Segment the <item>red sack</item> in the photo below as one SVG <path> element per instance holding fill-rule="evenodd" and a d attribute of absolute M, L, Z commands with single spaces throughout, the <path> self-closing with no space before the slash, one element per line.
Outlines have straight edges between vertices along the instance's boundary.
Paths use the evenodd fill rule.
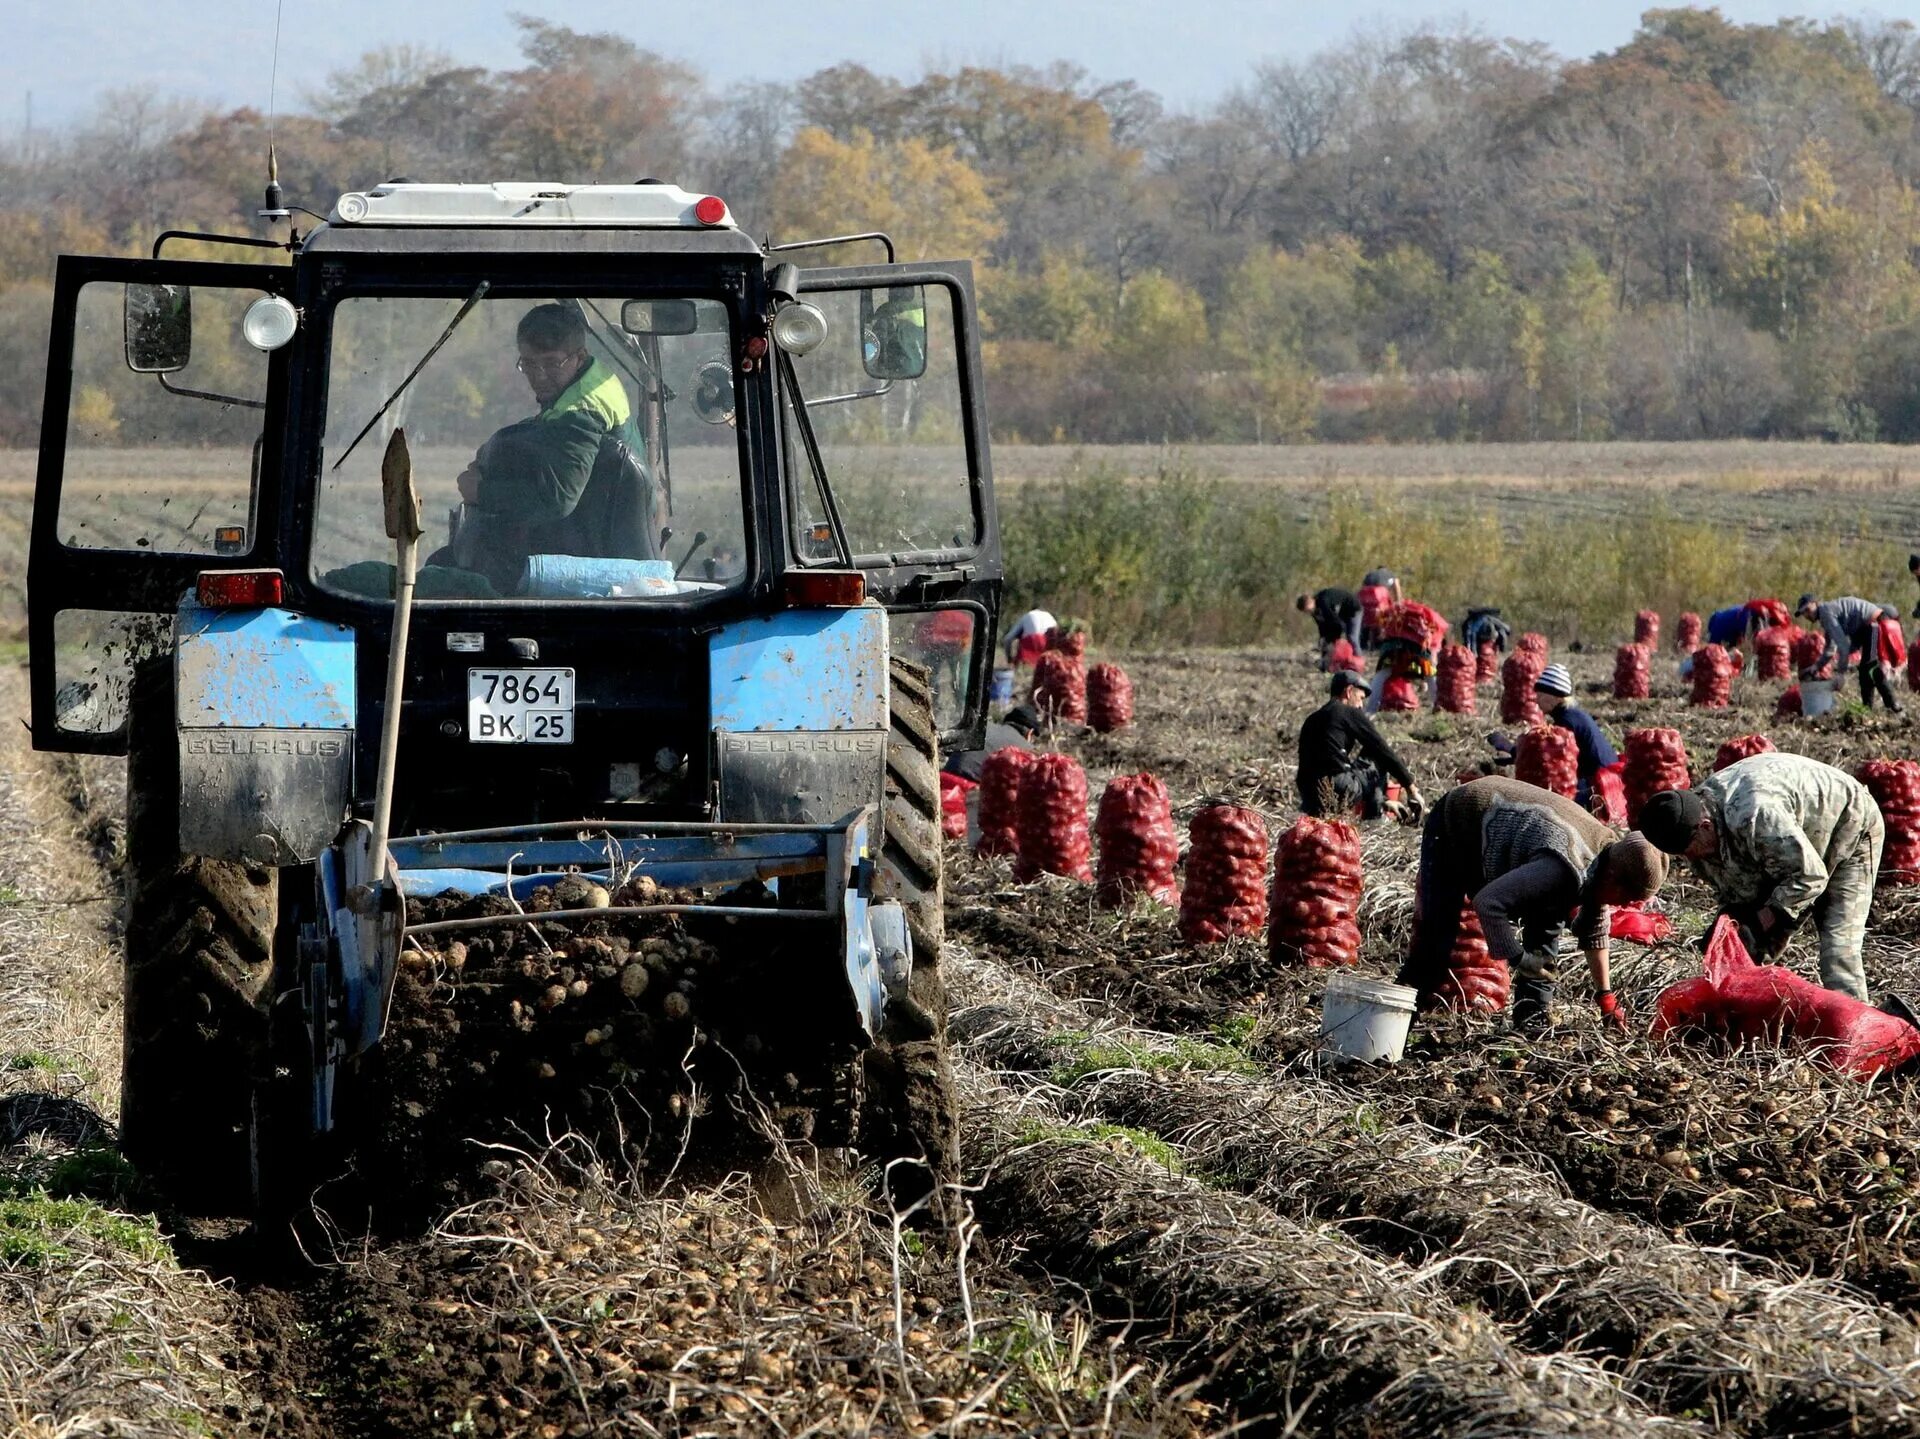
<path fill-rule="evenodd" d="M 1511 994 L 1511 977 L 1507 964 L 1490 956 L 1476 909 L 1470 898 L 1463 902 L 1460 923 L 1449 959 L 1448 973 L 1433 997 L 1443 1007 L 1455 1010 L 1498 1013 L 1506 1009 Z"/>
<path fill-rule="evenodd" d="M 1477 687 L 1495 683 L 1499 676 L 1499 661 L 1497 649 L 1490 641 L 1483 641 L 1477 648 L 1475 656 Z"/>
<path fill-rule="evenodd" d="M 1920 763 L 1910 760 L 1873 759 L 1860 764 L 1854 776 L 1870 790 L 1883 819 L 1885 838 L 1878 883 L 1882 885 L 1908 885 L 1920 883 Z"/>
<path fill-rule="evenodd" d="M 1019 799 L 1023 778 L 1039 758 L 1034 752 L 1015 746 L 990 752 L 983 761 L 981 784 L 976 816 L 978 835 L 975 851 L 978 856 L 1017 855 L 1019 851 L 1018 827 Z"/>
<path fill-rule="evenodd" d="M 1095 824 L 1099 847 L 1097 899 L 1104 908 L 1120 908 L 1131 904 L 1135 896 L 1143 893 L 1159 903 L 1173 905 L 1180 901 L 1174 874 L 1178 860 L 1178 844 L 1169 792 L 1164 784 L 1151 774 L 1115 776 L 1102 793 Z"/>
<path fill-rule="evenodd" d="M 1186 883 L 1181 899 L 1180 928 L 1183 940 L 1188 945 L 1219 943 L 1239 934 L 1257 934 L 1267 921 L 1268 836 L 1264 820 L 1256 810 L 1218 802 L 1199 811 L 1190 822 Z"/>
<path fill-rule="evenodd" d="M 1776 598 L 1755 598 L 1746 602 L 1745 608 L 1751 615 L 1758 615 L 1761 628 L 1790 626 L 1792 622 L 1792 615 L 1783 601 Z"/>
<path fill-rule="evenodd" d="M 1708 644 L 1693 651 L 1691 704 L 1696 707 L 1725 708 L 1730 704 L 1731 682 L 1734 668 L 1727 650 L 1716 644 Z"/>
<path fill-rule="evenodd" d="M 1825 646 L 1824 636 L 1818 632 L 1796 628 L 1791 636 L 1791 655 L 1792 667 L 1797 677 L 1803 671 L 1819 663 Z M 1830 660 L 1816 672 L 1815 678 L 1830 678 L 1832 673 L 1832 661 Z"/>
<path fill-rule="evenodd" d="M 1750 734 L 1733 738 L 1722 744 L 1717 751 L 1712 766 L 1712 771 L 1716 773 L 1730 765 L 1758 754 L 1774 752 L 1777 746 L 1764 734 Z"/>
<path fill-rule="evenodd" d="M 920 644 L 931 648 L 949 650 L 965 650 L 971 647 L 975 622 L 972 611 L 956 608 L 947 608 L 934 611 L 921 623 L 918 634 Z"/>
<path fill-rule="evenodd" d="M 1130 724 L 1133 717 L 1133 685 L 1125 672 L 1118 664 L 1102 663 L 1092 667 L 1087 674 L 1087 714 L 1090 727 L 1100 733 L 1107 733 Z"/>
<path fill-rule="evenodd" d="M 1379 709 L 1383 712 L 1406 712 L 1417 711 L 1420 707 L 1419 688 L 1414 680 L 1395 673 L 1387 679 L 1382 688 Z"/>
<path fill-rule="evenodd" d="M 1363 585 L 1358 591 L 1356 596 L 1362 608 L 1362 622 L 1365 629 L 1378 630 L 1386 614 L 1392 605 L 1391 591 L 1384 585 Z"/>
<path fill-rule="evenodd" d="M 1087 818 L 1087 783 L 1080 762 L 1062 753 L 1039 754 L 1021 780 L 1018 816 L 1018 853 L 1014 865 L 1015 879 L 1025 882 L 1048 872 L 1087 883 L 1093 879 Z"/>
<path fill-rule="evenodd" d="M 1080 724 L 1087 722 L 1087 695 L 1085 666 L 1078 655 L 1059 649 L 1050 649 L 1035 661 L 1029 697 L 1037 711 L 1048 718 Z"/>
<path fill-rule="evenodd" d="M 1330 673 L 1342 670 L 1358 670 L 1360 666 L 1360 656 L 1348 639 L 1342 637 L 1334 642 L 1329 648 L 1325 661 L 1324 671 Z"/>
<path fill-rule="evenodd" d="M 1578 744 L 1572 732 L 1550 724 L 1531 726 L 1520 738 L 1516 752 L 1515 778 L 1572 799 L 1576 794 L 1578 779 Z"/>
<path fill-rule="evenodd" d="M 1637 825 L 1641 811 L 1652 796 L 1664 790 L 1691 788 L 1685 743 L 1677 730 L 1663 728 L 1629 730 L 1625 738 L 1624 776 L 1628 805 L 1628 823 Z"/>
<path fill-rule="evenodd" d="M 1878 623 L 1880 634 L 1880 657 L 1882 662 L 1897 668 L 1904 668 L 1908 663 L 1908 650 L 1901 623 L 1896 619 L 1883 617 Z"/>
<path fill-rule="evenodd" d="M 1516 653 L 1535 655 L 1539 661 L 1540 668 L 1544 668 L 1550 652 L 1550 645 L 1546 636 L 1538 632 L 1524 632 L 1518 637 L 1515 647 Z"/>
<path fill-rule="evenodd" d="M 1800 688 L 1796 683 L 1785 690 L 1776 702 L 1775 713 L 1776 717 L 1789 717 L 1800 716 L 1803 712 L 1803 700 Z"/>
<path fill-rule="evenodd" d="M 1645 910 L 1642 901 L 1612 907 L 1610 922 L 1610 938 L 1648 945 L 1666 940 L 1673 932 L 1673 923 L 1665 913 Z"/>
<path fill-rule="evenodd" d="M 1678 617 L 1675 637 L 1677 651 L 1687 655 L 1699 647 L 1702 629 L 1702 621 L 1700 615 L 1694 612 L 1684 612 Z"/>
<path fill-rule="evenodd" d="M 1503 723 L 1534 725 L 1542 723 L 1544 719 L 1533 686 L 1544 666 L 1544 660 L 1524 650 L 1516 650 L 1505 662 L 1502 668 L 1502 689 L 1500 715 Z"/>
<path fill-rule="evenodd" d="M 1650 650 L 1657 648 L 1661 623 L 1660 616 L 1657 611 L 1643 609 L 1636 614 L 1633 642 Z"/>
<path fill-rule="evenodd" d="M 1622 645 L 1617 649 L 1613 683 L 1613 697 L 1618 700 L 1633 700 L 1649 698 L 1650 692 L 1650 651 L 1647 644 L 1637 641 L 1630 644 Z"/>
<path fill-rule="evenodd" d="M 978 787 L 975 781 L 943 771 L 939 775 L 941 793 L 942 831 L 945 837 L 964 840 L 968 832 L 967 794 Z"/>
<path fill-rule="evenodd" d="M 1441 712 L 1470 715 L 1476 712 L 1476 696 L 1477 668 L 1474 656 L 1461 644 L 1446 644 L 1441 648 L 1438 660 L 1436 690 L 1436 709 Z"/>
<path fill-rule="evenodd" d="M 1590 790 L 1588 807 L 1597 817 L 1611 824 L 1623 824 L 1627 822 L 1629 809 L 1624 779 L 1624 761 L 1617 761 L 1612 765 L 1604 767 L 1596 771 Z"/>
<path fill-rule="evenodd" d="M 1275 963 L 1318 967 L 1357 964 L 1361 939 L 1356 917 L 1362 891 L 1361 849 L 1358 831 L 1350 824 L 1304 816 L 1280 836 L 1275 846 L 1268 932 L 1269 954 Z"/>
<path fill-rule="evenodd" d="M 1429 651 L 1437 649 L 1450 625 L 1436 609 L 1411 601 L 1390 607 L 1386 613 L 1381 628 L 1386 637 L 1405 640 Z"/>
<path fill-rule="evenodd" d="M 1658 997 L 1652 1036 L 1699 1032 L 1735 1043 L 1796 1043 L 1815 1047 L 1813 1055 L 1854 1078 L 1864 1078 L 1920 1057 L 1920 1031 L 1905 1021 L 1844 994 L 1827 990 L 1780 966 L 1756 964 L 1742 945 L 1735 922 L 1723 915 L 1711 933 L 1701 977 L 1671 985 Z"/>
<path fill-rule="evenodd" d="M 1087 632 L 1083 629 L 1068 629 L 1057 626 L 1047 631 L 1047 650 L 1066 654 L 1084 660 L 1088 642 Z"/>
<path fill-rule="evenodd" d="M 1788 626 L 1776 625 L 1759 631 L 1754 637 L 1757 679 L 1766 680 L 1790 679 L 1792 675 L 1791 653 L 1793 630 Z"/>

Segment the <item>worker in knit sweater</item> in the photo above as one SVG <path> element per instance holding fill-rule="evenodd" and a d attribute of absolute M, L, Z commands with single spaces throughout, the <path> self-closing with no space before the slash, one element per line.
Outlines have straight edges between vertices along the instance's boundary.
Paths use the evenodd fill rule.
<path fill-rule="evenodd" d="M 1885 840 L 1883 820 L 1869 790 L 1843 771 L 1803 756 L 1769 752 L 1729 765 L 1693 789 L 1660 791 L 1644 807 L 1639 821 L 1648 839 L 1668 854 L 1685 857 L 1717 893 L 1722 911 L 1741 925 L 1743 942 L 1756 960 L 1777 957 L 1794 928 L 1811 914 L 1817 932 L 1821 983 L 1827 988 L 1868 1001 L 1861 949 Z"/>
<path fill-rule="evenodd" d="M 1546 666 L 1534 683 L 1538 701 L 1550 722 L 1572 734 L 1578 745 L 1578 778 L 1575 801 L 1583 807 L 1587 807 L 1596 773 L 1618 762 L 1618 755 L 1596 722 L 1588 712 L 1572 703 L 1572 682 L 1566 666 L 1557 663 Z"/>
<path fill-rule="evenodd" d="M 1446 976 L 1464 901 L 1472 899 L 1492 957 L 1508 964 L 1513 974 L 1513 1023 L 1524 1034 L 1547 1029 L 1557 976 L 1560 935 L 1570 921 L 1588 965 L 1603 1020 L 1623 1032 L 1627 1022 L 1609 986 L 1610 905 L 1638 902 L 1654 895 L 1666 877 L 1667 858 L 1637 831 L 1622 836 L 1568 798 L 1512 778 L 1487 777 L 1456 787 L 1435 803 L 1424 824 L 1416 889 L 1414 943 L 1398 978 L 1430 1005 Z"/>

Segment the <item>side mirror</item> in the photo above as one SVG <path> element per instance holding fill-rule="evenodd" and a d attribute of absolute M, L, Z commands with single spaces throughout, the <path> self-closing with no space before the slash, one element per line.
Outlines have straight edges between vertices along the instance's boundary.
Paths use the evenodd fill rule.
<path fill-rule="evenodd" d="M 696 332 L 700 326 L 694 301 L 683 299 L 630 299 L 623 303 L 621 311 L 621 327 L 627 333 L 633 335 L 684 335 Z"/>
<path fill-rule="evenodd" d="M 895 285 L 884 290 L 864 290 L 860 292 L 860 327 L 863 366 L 870 377 L 888 380 L 905 380 L 921 378 L 927 368 L 927 320 L 924 287 Z"/>
<path fill-rule="evenodd" d="M 174 373 L 186 367 L 191 355 L 191 295 L 187 286 L 159 284 L 128 284 L 125 289 L 124 312 L 125 351 L 128 368 L 137 373 Z"/>

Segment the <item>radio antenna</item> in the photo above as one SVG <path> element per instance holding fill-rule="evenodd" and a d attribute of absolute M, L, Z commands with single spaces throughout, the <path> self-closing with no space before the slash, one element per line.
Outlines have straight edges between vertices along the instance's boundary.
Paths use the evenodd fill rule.
<path fill-rule="evenodd" d="M 269 223 L 282 219 L 291 219 L 291 211 L 284 203 L 283 192 L 277 177 L 277 153 L 273 137 L 277 91 L 277 70 L 284 0 L 276 0 L 276 17 L 270 74 L 269 105 L 267 119 L 267 136 L 269 144 L 267 184 L 265 188 L 263 208 L 258 211 L 258 217 Z"/>

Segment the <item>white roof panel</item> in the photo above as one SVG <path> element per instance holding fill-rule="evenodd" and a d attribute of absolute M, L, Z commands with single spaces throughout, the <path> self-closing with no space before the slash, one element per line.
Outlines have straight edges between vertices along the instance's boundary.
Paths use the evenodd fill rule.
<path fill-rule="evenodd" d="M 568 185 L 527 182 L 501 182 L 490 184 L 434 184 L 394 183 L 340 196 L 328 218 L 329 224 L 347 226 L 601 226 L 712 229 L 735 228 L 729 209 L 713 224 L 703 223 L 695 214 L 695 204 L 705 196 L 670 185 Z"/>

